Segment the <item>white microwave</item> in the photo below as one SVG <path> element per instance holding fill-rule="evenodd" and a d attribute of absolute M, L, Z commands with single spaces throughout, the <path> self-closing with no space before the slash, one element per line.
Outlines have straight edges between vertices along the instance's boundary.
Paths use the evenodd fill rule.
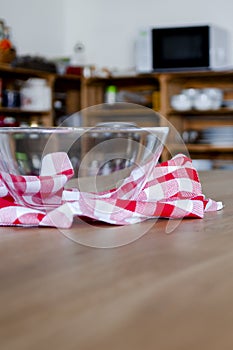
<path fill-rule="evenodd" d="M 226 68 L 229 64 L 229 53 L 228 34 L 225 29 L 212 25 L 197 25 L 193 26 L 167 27 L 152 28 L 148 28 L 140 30 L 136 41 L 136 68 L 137 72 L 142 73 L 157 71 L 167 71 L 217 69 Z"/>

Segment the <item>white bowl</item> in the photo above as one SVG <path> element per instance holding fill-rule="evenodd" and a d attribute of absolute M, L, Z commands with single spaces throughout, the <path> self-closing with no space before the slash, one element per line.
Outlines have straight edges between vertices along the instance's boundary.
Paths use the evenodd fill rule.
<path fill-rule="evenodd" d="M 197 95 L 193 102 L 193 105 L 195 109 L 202 111 L 208 110 L 212 109 L 212 101 L 211 99 L 206 93 L 202 92 L 201 93 Z"/>
<path fill-rule="evenodd" d="M 223 91 L 221 89 L 217 88 L 205 88 L 204 90 L 203 88 L 203 93 L 206 94 L 211 101 L 211 109 L 217 109 L 221 107 L 223 99 Z"/>
<path fill-rule="evenodd" d="M 178 111 L 186 111 L 191 109 L 192 107 L 192 102 L 190 98 L 185 94 L 181 93 L 182 94 L 172 95 L 170 103 L 172 108 Z"/>
<path fill-rule="evenodd" d="M 200 89 L 194 88 L 186 88 L 188 89 L 184 89 L 180 92 L 185 95 L 192 101 L 195 99 L 200 92 Z"/>

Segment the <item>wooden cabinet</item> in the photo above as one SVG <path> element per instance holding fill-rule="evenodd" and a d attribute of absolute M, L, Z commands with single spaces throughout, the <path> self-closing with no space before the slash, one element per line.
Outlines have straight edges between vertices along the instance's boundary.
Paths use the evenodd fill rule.
<path fill-rule="evenodd" d="M 233 71 L 222 71 L 214 72 L 211 71 L 207 72 L 181 72 L 160 74 L 158 78 L 160 86 L 161 104 L 160 112 L 168 121 L 174 125 L 184 139 L 188 151 L 192 159 L 209 159 L 215 161 L 219 161 L 223 160 L 228 161 L 232 164 L 233 158 Z M 221 89 L 223 96 L 222 105 L 215 109 L 209 109 L 201 110 L 192 106 L 189 110 L 181 111 L 177 110 L 171 107 L 171 100 L 172 96 L 179 94 L 185 89 L 191 89 L 196 89 L 200 92 L 208 88 L 214 88 Z"/>
<path fill-rule="evenodd" d="M 110 122 L 114 121 L 125 122 L 132 122 L 137 124 L 140 126 L 151 126 L 161 124 L 156 113 L 155 113 L 159 108 L 160 96 L 158 78 L 152 75 L 138 75 L 136 76 L 128 76 L 104 78 L 94 78 L 84 79 L 82 87 L 82 108 L 84 109 L 83 114 L 83 124 L 87 126 L 93 126 L 100 122 Z M 108 86 L 114 86 L 116 90 L 116 100 L 117 104 L 107 104 L 106 94 Z"/>
<path fill-rule="evenodd" d="M 81 86 L 81 77 L 73 75 L 59 75 L 40 71 L 21 68 L 14 68 L 8 65 L 0 65 L 0 90 L 1 94 L 0 113 L 1 118 L 10 117 L 15 120 L 17 125 L 42 126 L 51 126 L 56 125 L 62 120 L 59 118 L 67 116 L 81 109 L 81 94 L 80 90 Z M 19 94 L 23 85 L 32 78 L 41 79 L 45 81 L 48 88 L 48 97 L 49 99 L 48 108 L 26 108 L 22 105 L 11 103 L 8 105 L 4 103 L 4 94 L 8 91 Z"/>
<path fill-rule="evenodd" d="M 136 123 L 140 126 L 151 126 L 164 125 L 168 122 L 174 126 L 181 138 L 183 137 L 188 153 L 192 159 L 204 159 L 233 161 L 233 71 L 218 71 L 182 72 L 150 74 L 144 74 L 133 76 L 112 76 L 107 78 L 95 77 L 86 78 L 73 75 L 61 75 L 19 68 L 13 68 L 7 65 L 0 65 L 0 83 L 2 83 L 2 90 L 17 89 L 24 82 L 30 78 L 38 78 L 45 79 L 51 91 L 51 106 L 46 110 L 25 110 L 20 107 L 9 107 L 0 105 L 0 116 L 13 116 L 17 121 L 19 125 L 23 122 L 29 125 L 38 125 L 47 126 L 60 125 L 68 116 L 76 114 L 80 120 L 71 120 L 75 125 L 93 126 L 98 123 L 115 121 Z M 219 88 L 223 93 L 223 104 L 216 109 L 199 110 L 193 107 L 182 112 L 171 107 L 171 97 L 189 88 L 200 90 L 207 88 Z M 116 86 L 117 102 L 122 102 L 114 105 L 105 104 L 106 100 L 106 89 L 112 85 Z M 171 154 L 164 155 L 165 159 L 184 149 L 179 149 L 179 144 L 170 144 Z"/>
<path fill-rule="evenodd" d="M 180 137 L 174 142 L 175 136 L 173 135 L 169 141 L 168 149 L 163 153 L 163 158 L 166 159 L 179 152 L 185 152 L 193 159 L 205 159 L 230 161 L 232 164 L 233 156 L 233 135 L 231 135 L 233 126 L 233 106 L 222 106 L 216 109 L 199 110 L 194 108 L 184 111 L 180 111 L 176 110 L 171 107 L 171 100 L 172 96 L 179 94 L 185 89 L 191 88 L 201 91 L 208 88 L 219 88 L 223 93 L 223 100 L 233 103 L 233 71 L 215 72 L 205 71 L 199 72 L 183 72 L 140 75 L 132 77 L 91 78 L 84 81 L 82 89 L 82 107 L 97 106 L 90 109 L 83 116 L 84 125 L 92 126 L 99 122 L 108 121 L 131 121 L 135 122 L 140 126 L 173 125 Z M 109 85 L 115 85 L 119 95 L 125 94 L 125 98 L 124 102 L 131 102 L 148 107 L 148 114 L 146 108 L 142 116 L 141 109 L 137 110 L 130 104 L 127 112 L 117 110 L 116 106 L 97 107 L 105 101 L 105 94 L 106 90 Z M 213 139 L 208 139 L 202 135 L 213 133 Z M 130 100 L 127 96 L 135 96 L 135 99 Z M 226 138 L 223 136 L 226 131 Z M 155 113 L 159 111 L 159 115 Z M 138 95 L 138 102 L 136 98 Z"/>
<path fill-rule="evenodd" d="M 53 116 L 53 125 L 57 126 L 58 125 L 62 124 L 64 120 L 68 118 L 69 116 L 74 114 L 82 109 L 81 94 L 81 90 L 82 78 L 78 76 L 74 75 L 55 75 L 53 79 L 52 90 L 52 98 L 53 110 L 52 108 Z M 76 125 L 79 125 L 79 122 L 76 122 Z"/>
<path fill-rule="evenodd" d="M 7 65 L 0 65 L 0 72 L 1 94 L 0 114 L 2 118 L 5 117 L 11 117 L 18 125 L 22 124 L 29 125 L 39 125 L 48 126 L 52 125 L 53 121 L 52 112 L 52 107 L 44 109 L 32 108 L 33 109 L 26 108 L 24 109 L 20 104 L 20 91 L 23 84 L 31 78 L 35 78 L 44 79 L 47 85 L 51 90 L 53 79 L 53 75 L 39 71 L 30 70 L 21 68 L 13 68 Z M 19 101 L 16 103 L 12 101 L 8 101 L 8 103 L 4 103 L 4 95 L 8 92 L 16 94 Z M 52 106 L 52 100 L 50 102 L 51 106 Z"/>

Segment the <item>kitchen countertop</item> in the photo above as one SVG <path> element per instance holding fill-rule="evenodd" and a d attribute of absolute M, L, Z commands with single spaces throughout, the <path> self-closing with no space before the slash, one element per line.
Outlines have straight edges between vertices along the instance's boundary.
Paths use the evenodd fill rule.
<path fill-rule="evenodd" d="M 170 234 L 165 233 L 167 220 L 157 220 L 142 237 L 129 244 L 114 249 L 98 249 L 76 243 L 54 228 L 24 228 L 0 227 L 0 350 L 73 349 L 77 350 L 101 349 L 122 350 L 126 349 L 191 350 L 233 349 L 233 223 L 233 172 L 215 170 L 210 172 L 200 172 L 203 192 L 207 197 L 224 202 L 225 208 L 218 212 L 206 213 L 204 219 L 185 219 L 178 224 L 176 229 Z M 145 231 L 148 221 L 134 226 L 138 232 Z"/>

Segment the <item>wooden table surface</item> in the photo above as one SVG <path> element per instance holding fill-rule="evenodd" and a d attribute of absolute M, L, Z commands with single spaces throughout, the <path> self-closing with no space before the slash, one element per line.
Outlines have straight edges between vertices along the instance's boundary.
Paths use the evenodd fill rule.
<path fill-rule="evenodd" d="M 74 242 L 53 228 L 12 228 L 8 227 L 0 229 L 0 350 L 35 350 L 39 349 L 86 350 L 92 349 L 111 350 L 140 350 L 144 349 L 169 350 L 233 350 L 233 172 L 225 171 L 213 171 L 200 174 L 204 192 L 207 196 L 224 202 L 225 207 L 222 211 L 206 214 L 204 219 L 184 219 L 170 235 L 165 233 L 166 220 L 158 220 L 145 235 L 130 244 L 111 249 L 98 249 L 85 246 Z M 137 230 L 144 230 L 146 223 L 137 225 Z"/>

